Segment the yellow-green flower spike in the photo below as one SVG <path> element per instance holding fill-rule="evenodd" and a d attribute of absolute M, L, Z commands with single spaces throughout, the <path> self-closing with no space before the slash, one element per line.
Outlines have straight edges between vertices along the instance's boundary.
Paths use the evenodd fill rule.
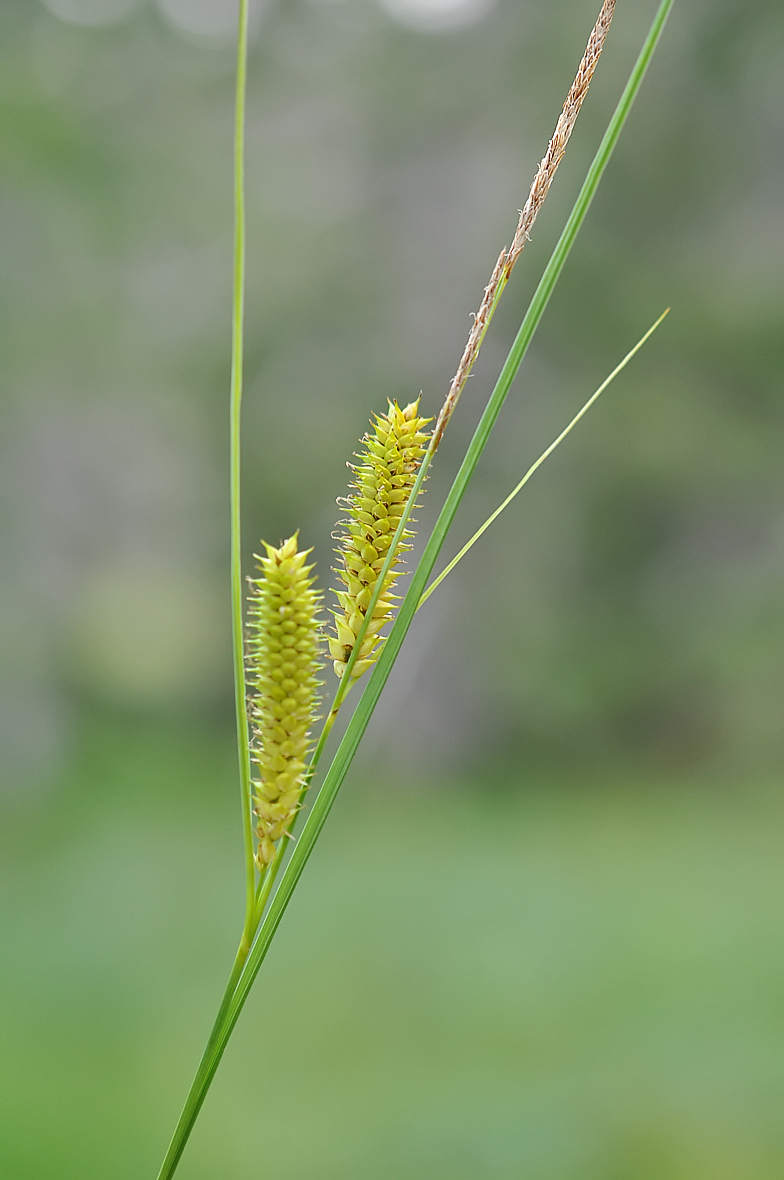
<path fill-rule="evenodd" d="M 349 495 L 344 502 L 349 514 L 338 552 L 342 566 L 337 570 L 344 587 L 335 591 L 340 610 L 333 612 L 336 630 L 329 637 L 329 646 L 336 674 L 341 677 L 350 658 L 384 562 L 413 485 L 428 437 L 423 428 L 432 420 L 419 417 L 418 400 L 402 408 L 390 401 L 388 413 L 377 415 L 369 433 L 362 439 L 363 446 Z M 379 596 L 352 670 L 352 679 L 361 676 L 378 658 L 383 640 L 379 633 L 391 616 L 396 598 L 391 592 L 401 571 L 397 567 L 402 553 L 411 547 L 401 540 Z M 403 538 L 412 537 L 411 531 L 405 530 Z"/>
<path fill-rule="evenodd" d="M 253 781 L 253 806 L 256 819 L 256 862 L 261 872 L 274 859 L 276 842 L 285 835 L 298 809 L 311 742 L 309 732 L 318 698 L 320 661 L 318 608 L 322 597 L 314 590 L 313 566 L 305 563 L 310 551 L 298 551 L 297 533 L 277 548 L 263 542 L 267 556 L 256 558 L 261 577 L 248 579 L 250 587 L 248 618 L 247 675 L 249 694 L 249 719 L 252 733 L 251 757 L 259 777 Z"/>

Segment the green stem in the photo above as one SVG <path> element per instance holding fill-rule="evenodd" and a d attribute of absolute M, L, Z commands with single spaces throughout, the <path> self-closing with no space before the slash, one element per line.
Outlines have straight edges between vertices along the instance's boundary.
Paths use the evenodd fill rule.
<path fill-rule="evenodd" d="M 244 655 L 240 493 L 241 439 L 241 409 L 243 373 L 244 276 L 245 266 L 244 157 L 244 123 L 247 57 L 248 0 L 240 0 L 237 59 L 234 153 L 234 261 L 230 419 L 230 482 L 232 627 L 237 739 L 240 780 L 243 839 L 246 880 L 246 901 L 243 943 L 252 942 L 256 886 L 252 831 L 251 776 Z"/>
<path fill-rule="evenodd" d="M 248 0 L 239 0 L 234 147 L 234 226 L 230 422 L 230 489 L 232 638 L 243 841 L 246 876 L 246 900 L 244 925 L 239 947 L 209 1038 L 157 1179 L 168 1180 L 174 1173 L 206 1093 L 209 1062 L 250 950 L 258 922 L 256 915 L 256 888 L 252 833 L 250 756 L 244 657 L 240 493 L 241 455 L 241 409 L 243 377 L 244 282 L 245 260 L 244 163 L 244 126 L 247 61 Z"/>
<path fill-rule="evenodd" d="M 183 1134 L 186 1127 L 190 1128 L 197 1116 L 206 1094 L 206 1089 L 203 1085 L 204 1080 L 208 1075 L 208 1067 L 213 1050 L 216 1044 L 250 948 L 241 943 L 216 1017 L 207 1043 L 167 1152 L 158 1175 L 158 1180 L 168 1180 L 174 1173 L 187 1141 L 187 1133 Z"/>

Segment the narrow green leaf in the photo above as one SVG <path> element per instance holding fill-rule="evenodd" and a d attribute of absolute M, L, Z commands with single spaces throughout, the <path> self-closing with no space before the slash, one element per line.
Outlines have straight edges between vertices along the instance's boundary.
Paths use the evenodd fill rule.
<path fill-rule="evenodd" d="M 552 454 L 639 350 L 647 341 L 669 312 L 669 307 L 656 321 L 584 404 L 566 427 L 529 468 L 513 490 L 475 533 L 446 567 L 424 592 L 417 606 L 418 610 L 441 583 L 518 494 L 548 457 Z"/>
<path fill-rule="evenodd" d="M 249 945 L 252 937 L 255 906 L 255 871 L 253 849 L 251 804 L 251 777 L 246 685 L 244 664 L 243 597 L 241 563 L 240 487 L 241 407 L 243 384 L 243 348 L 245 257 L 244 139 L 248 30 L 248 0 L 239 0 L 234 143 L 234 233 L 230 423 L 230 493 L 232 640 L 239 768 L 246 883 L 246 906 L 243 944 Z"/>

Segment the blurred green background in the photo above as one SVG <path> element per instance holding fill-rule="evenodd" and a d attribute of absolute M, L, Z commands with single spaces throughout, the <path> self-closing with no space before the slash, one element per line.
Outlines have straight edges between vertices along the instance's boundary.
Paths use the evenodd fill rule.
<path fill-rule="evenodd" d="M 667 323 L 419 616 L 345 788 L 243 1016 L 180 1170 L 186 1178 L 541 1180 L 738 1180 L 784 1174 L 784 973 L 782 833 L 784 566 L 781 454 L 784 441 L 784 11 L 777 0 L 678 3 L 632 116 L 454 528 L 448 559 L 667 304 Z M 0 8 L 0 520 L 0 777 L 3 970 L 0 979 L 0 1175 L 10 1179 L 154 1176 L 202 1046 L 240 933 L 242 886 L 234 757 L 227 584 L 227 454 L 234 11 L 230 0 L 4 0 Z M 370 414 L 393 396 L 437 411 L 495 257 L 509 238 L 600 4 L 592 0 L 259 0 L 254 8 L 248 106 L 249 269 L 244 469 L 246 554 L 301 527 L 328 586 L 334 522 L 350 456 Z M 431 523 L 654 13 L 654 0 L 623 0 L 573 141 L 437 460 L 419 521 Z"/>

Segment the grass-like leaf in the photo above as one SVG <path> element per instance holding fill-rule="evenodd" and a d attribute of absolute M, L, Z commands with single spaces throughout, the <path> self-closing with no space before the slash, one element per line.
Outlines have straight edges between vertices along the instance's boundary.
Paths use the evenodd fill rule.
<path fill-rule="evenodd" d="M 647 341 L 670 311 L 668 307 L 595 391 L 565 428 L 528 469 L 525 474 L 512 491 L 480 527 L 425 591 L 419 601 L 417 609 L 421 608 L 425 602 L 506 508 L 514 499 L 551 454 L 555 451 L 598 399 Z"/>
<path fill-rule="evenodd" d="M 248 0 L 239 0 L 234 149 L 234 235 L 230 423 L 230 493 L 232 638 L 237 734 L 246 883 L 245 921 L 238 959 L 247 954 L 253 932 L 256 884 L 253 849 L 250 752 L 244 650 L 240 498 L 241 409 L 243 386 L 243 344 L 245 265 L 244 134 L 248 31 Z"/>

